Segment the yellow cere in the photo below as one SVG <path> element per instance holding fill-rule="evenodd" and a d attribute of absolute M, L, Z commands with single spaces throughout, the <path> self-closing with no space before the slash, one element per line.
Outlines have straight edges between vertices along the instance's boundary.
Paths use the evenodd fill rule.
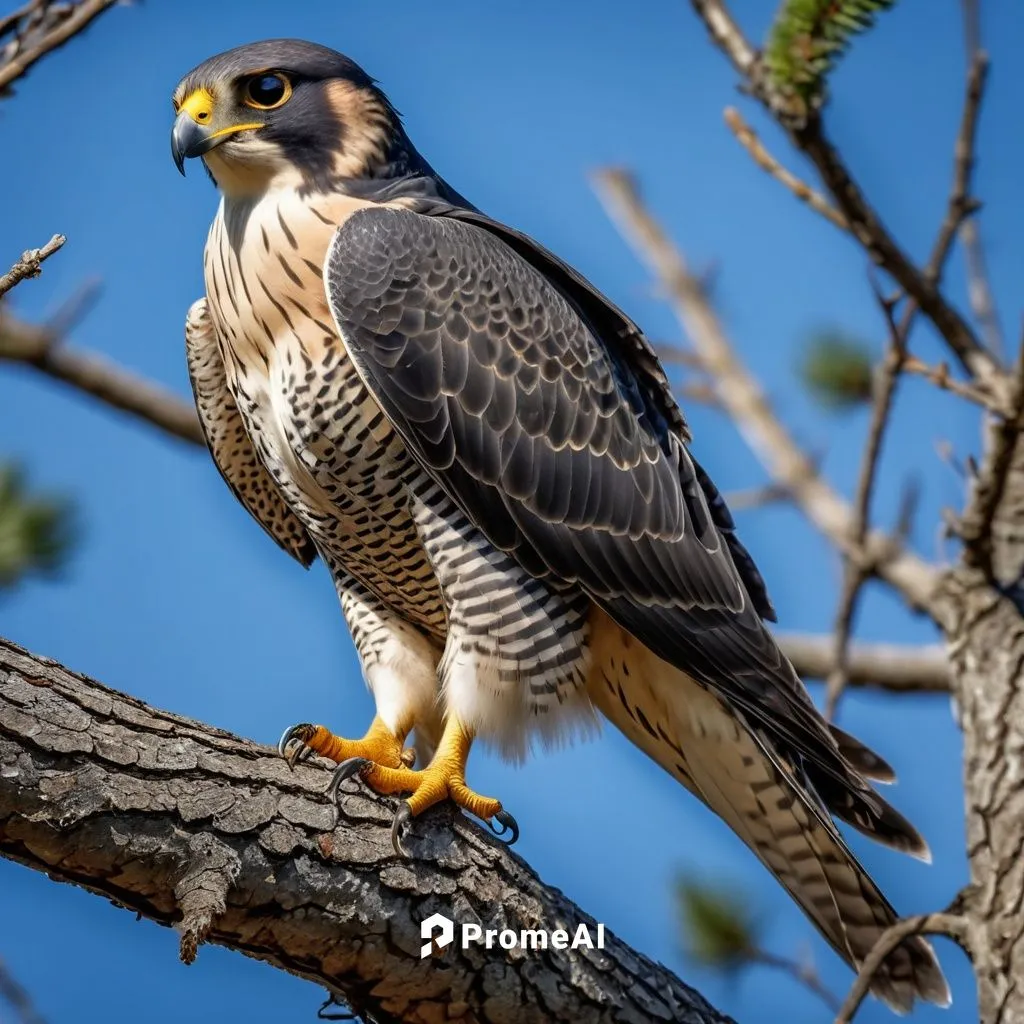
<path fill-rule="evenodd" d="M 211 92 L 204 88 L 199 88 L 187 96 L 177 109 L 178 114 L 187 113 L 198 125 L 209 126 L 212 122 L 214 106 L 214 98 Z M 262 122 L 248 122 L 240 124 L 223 127 L 212 133 L 210 137 L 215 138 L 248 130 L 254 130 L 265 126 Z"/>
<path fill-rule="evenodd" d="M 206 88 L 200 88 L 188 95 L 178 108 L 178 113 L 188 113 L 197 124 L 208 125 L 212 118 L 214 103 L 214 97 Z"/>

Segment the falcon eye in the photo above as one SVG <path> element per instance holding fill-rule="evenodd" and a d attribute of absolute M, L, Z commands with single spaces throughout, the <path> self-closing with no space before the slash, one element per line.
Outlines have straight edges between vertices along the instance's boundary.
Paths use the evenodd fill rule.
<path fill-rule="evenodd" d="M 247 106 L 258 109 L 273 109 L 282 105 L 290 98 L 292 91 L 291 82 L 284 76 L 278 73 L 257 75 L 250 79 L 246 85 L 244 101 Z"/>

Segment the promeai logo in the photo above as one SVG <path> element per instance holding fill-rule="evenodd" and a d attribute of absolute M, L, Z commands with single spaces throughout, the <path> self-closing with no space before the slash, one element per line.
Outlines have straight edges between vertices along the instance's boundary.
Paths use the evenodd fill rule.
<path fill-rule="evenodd" d="M 439 913 L 435 913 L 421 923 L 421 938 L 426 940 L 421 948 L 420 958 L 425 958 L 440 950 L 451 943 L 454 937 L 454 924 L 451 920 Z M 438 933 L 435 938 L 434 932 Z"/>
<path fill-rule="evenodd" d="M 480 924 L 466 923 L 460 926 L 460 948 L 466 949 L 473 945 L 480 945 L 488 949 L 499 947 L 506 950 L 517 949 L 527 951 L 548 950 L 601 949 L 605 949 L 605 925 L 598 922 L 593 930 L 585 923 L 580 923 L 574 930 L 562 929 L 529 929 L 518 931 L 511 929 L 484 929 Z M 421 938 L 426 940 L 421 948 L 420 958 L 425 958 L 451 944 L 455 937 L 455 923 L 440 913 L 435 913 L 421 923 Z"/>

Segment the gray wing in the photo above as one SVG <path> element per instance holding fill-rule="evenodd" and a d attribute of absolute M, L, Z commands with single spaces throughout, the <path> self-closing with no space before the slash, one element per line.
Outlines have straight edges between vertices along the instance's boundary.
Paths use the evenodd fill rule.
<path fill-rule="evenodd" d="M 325 282 L 333 314 L 358 371 L 412 451 L 494 545 L 513 554 L 531 574 L 577 583 L 617 621 L 660 657 L 688 672 L 763 729 L 790 763 L 802 763 L 822 800 L 839 816 L 891 844 L 922 853 L 923 842 L 850 766 L 760 618 L 765 603 L 750 594 L 760 581 L 737 569 L 737 541 L 729 542 L 724 504 L 686 448 L 684 430 L 667 415 L 652 374 L 637 368 L 634 343 L 617 334 L 597 334 L 568 289 L 559 287 L 501 239 L 474 223 L 380 207 L 357 212 L 338 230 L 325 263 Z"/>
<path fill-rule="evenodd" d="M 244 427 L 237 407 L 230 393 L 212 321 L 205 298 L 193 303 L 186 320 L 186 352 L 190 378 L 204 436 L 219 472 L 236 497 L 279 546 L 307 568 L 318 554 L 312 540 L 299 519 L 284 502 L 270 475 L 259 460 Z"/>

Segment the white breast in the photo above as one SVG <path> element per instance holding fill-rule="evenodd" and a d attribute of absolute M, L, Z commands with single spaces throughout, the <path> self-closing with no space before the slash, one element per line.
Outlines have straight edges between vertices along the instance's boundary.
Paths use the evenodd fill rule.
<path fill-rule="evenodd" d="M 209 236 L 205 259 L 207 290 L 229 386 L 257 452 L 289 506 L 296 512 L 329 562 L 334 559 L 378 594 L 437 589 L 411 517 L 405 483 L 420 472 L 377 404 L 359 380 L 328 308 L 320 269 L 337 223 L 363 204 L 344 197 L 302 197 L 291 191 L 271 194 L 248 206 L 222 204 Z M 431 622 L 444 620 L 439 595 L 428 615 Z"/>

